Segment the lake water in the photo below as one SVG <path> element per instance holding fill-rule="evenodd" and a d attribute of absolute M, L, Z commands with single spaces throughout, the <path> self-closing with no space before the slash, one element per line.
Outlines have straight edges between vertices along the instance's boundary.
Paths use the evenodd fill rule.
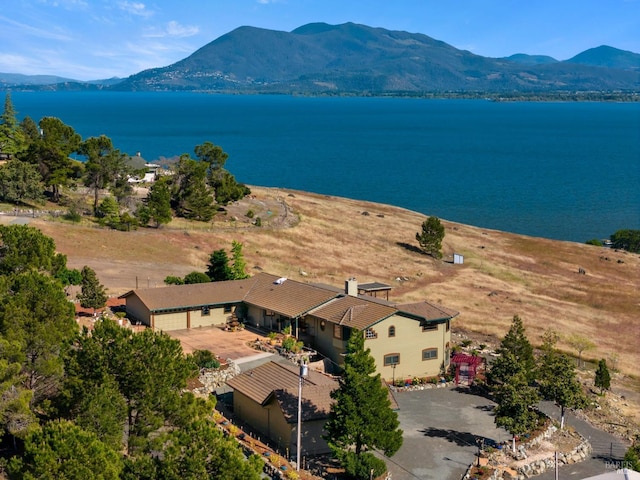
<path fill-rule="evenodd" d="M 248 184 L 290 188 L 391 204 L 461 223 L 548 238 L 583 242 L 592 238 L 606 238 L 620 228 L 640 229 L 640 103 L 558 103 L 526 102 L 500 103 L 477 100 L 425 100 L 421 99 L 211 95 L 186 93 L 36 92 L 13 92 L 11 98 L 20 118 L 28 115 L 37 122 L 44 116 L 56 116 L 86 138 L 106 134 L 120 150 L 132 154 L 139 151 L 147 161 L 193 152 L 195 146 L 209 140 L 230 154 L 226 167 L 240 181 Z"/>

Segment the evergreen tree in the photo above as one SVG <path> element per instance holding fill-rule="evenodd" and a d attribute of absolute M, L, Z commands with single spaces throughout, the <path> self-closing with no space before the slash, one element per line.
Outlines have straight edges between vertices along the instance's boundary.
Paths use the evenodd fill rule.
<path fill-rule="evenodd" d="M 81 142 L 81 136 L 71 127 L 66 125 L 59 119 L 52 117 L 45 117 L 40 122 L 41 136 L 30 144 L 28 149 L 19 155 L 19 158 L 37 165 L 45 185 L 51 188 L 52 200 L 56 202 L 60 201 L 60 187 L 67 184 L 74 173 L 73 163 L 68 156 L 77 150 Z"/>
<path fill-rule="evenodd" d="M 90 137 L 79 145 L 78 153 L 86 157 L 84 182 L 86 186 L 92 189 L 94 194 L 93 208 L 95 213 L 98 207 L 99 191 L 115 184 L 116 178 L 125 174 L 125 169 L 124 156 L 118 150 L 114 149 L 111 139 L 102 134 L 100 137 Z"/>
<path fill-rule="evenodd" d="M 183 284 L 194 284 L 205 283 L 212 282 L 210 278 L 207 274 L 202 272 L 195 271 L 191 272 L 184 277 Z"/>
<path fill-rule="evenodd" d="M 246 272 L 246 263 L 243 256 L 242 249 L 243 245 L 233 239 L 232 244 L 232 259 L 233 259 L 231 268 L 232 272 L 231 275 L 233 279 L 244 279 L 250 277 Z"/>
<path fill-rule="evenodd" d="M 0 117 L 0 152 L 3 153 L 13 155 L 23 150 L 26 146 L 26 139 L 24 133 L 20 127 L 16 118 L 16 113 L 9 92 L 5 97 L 4 111 Z"/>
<path fill-rule="evenodd" d="M 625 454 L 624 459 L 625 465 L 626 467 L 635 471 L 640 471 L 640 442 L 638 442 L 639 438 L 637 436 L 635 440 L 633 445 L 629 448 Z"/>
<path fill-rule="evenodd" d="M 0 168 L 0 198 L 5 201 L 17 204 L 22 204 L 28 201 L 33 201 L 37 203 L 42 203 L 44 199 L 44 185 L 42 182 L 41 177 L 35 165 L 15 159 L 11 159 L 5 165 Z"/>
<path fill-rule="evenodd" d="M 364 349 L 364 336 L 362 332 L 353 330 L 347 345 L 344 372 L 339 381 L 339 388 L 330 395 L 334 399 L 325 428 L 327 433 L 325 437 L 331 449 L 351 477 L 368 479 L 372 468 L 376 477 L 380 475 L 387 469 L 384 462 L 371 454 L 372 449 L 381 449 L 387 457 L 396 453 L 403 441 L 396 412 L 392 411 L 387 389 L 383 386 L 379 374 L 375 374 L 375 363 L 369 349 Z"/>
<path fill-rule="evenodd" d="M 512 319 L 512 324 L 508 332 L 505 336 L 496 352 L 499 356 L 493 361 L 489 375 L 490 381 L 494 384 L 505 383 L 514 372 L 511 366 L 511 361 L 505 358 L 506 354 L 510 353 L 521 366 L 528 383 L 532 384 L 535 379 L 536 371 L 536 364 L 533 352 L 533 348 L 527 337 L 523 323 L 520 317 L 516 315 Z"/>
<path fill-rule="evenodd" d="M 43 272 L 51 272 L 54 264 L 55 255 L 55 244 L 52 238 L 46 236 L 38 229 L 25 225 L 0 225 L 0 274 L 20 273 L 31 269 Z"/>
<path fill-rule="evenodd" d="M 517 362 L 515 358 L 510 352 L 505 355 L 510 358 L 517 371 L 496 388 L 494 392 L 497 405 L 495 409 L 495 422 L 497 426 L 505 428 L 513 437 L 513 448 L 515 452 L 515 435 L 523 435 L 530 432 L 537 427 L 540 415 L 535 408 L 539 400 L 537 390 L 528 383 L 527 377 L 521 363 Z"/>
<path fill-rule="evenodd" d="M 99 281 L 94 270 L 87 266 L 84 266 L 81 272 L 82 279 L 81 284 L 81 292 L 78 297 L 80 304 L 83 308 L 92 308 L 94 311 L 94 316 L 96 310 L 105 306 L 108 298 L 104 286 Z"/>
<path fill-rule="evenodd" d="M 172 220 L 171 199 L 171 194 L 167 178 L 161 178 L 152 185 L 149 190 L 146 207 L 148 214 L 148 220 L 144 223 L 145 225 L 150 221 L 154 222 L 156 228 L 163 224 L 167 224 Z"/>
<path fill-rule="evenodd" d="M 561 429 L 563 429 L 565 420 L 565 408 L 580 408 L 586 404 L 586 399 L 576 375 L 574 362 L 565 354 L 559 351 L 555 347 L 558 337 L 554 332 L 550 331 L 545 334 L 543 346 L 542 348 L 543 352 L 538 373 L 538 381 L 541 394 L 546 399 L 555 401 L 561 408 Z"/>
<path fill-rule="evenodd" d="M 36 479 L 77 480 L 91 479 L 117 480 L 123 467 L 122 457 L 114 450 L 105 445 L 93 434 L 84 430 L 71 422 L 64 420 L 47 422 L 42 429 L 37 429 L 26 438 L 23 457 L 14 457 L 9 464 L 9 470 L 12 478 Z"/>
<path fill-rule="evenodd" d="M 206 272 L 212 282 L 223 281 L 232 279 L 232 270 L 229 265 L 228 255 L 224 249 L 220 249 L 213 252 L 210 256 L 207 272 Z"/>
<path fill-rule="evenodd" d="M 51 276 L 34 271 L 28 271 L 2 278 L 0 282 L 0 333 L 12 345 L 19 347 L 10 355 L 11 362 L 20 362 L 24 388 L 34 391 L 32 405 L 36 405 L 56 391 L 64 371 L 61 355 L 67 350 L 77 334 L 77 325 L 74 319 L 74 308 L 72 303 L 67 299 L 60 282 Z"/>
<path fill-rule="evenodd" d="M 436 258 L 441 258 L 442 256 L 441 250 L 442 246 L 442 241 L 445 235 L 445 230 L 439 219 L 435 216 L 431 216 L 422 223 L 422 228 L 421 232 L 416 233 L 416 239 L 424 252 Z"/>
<path fill-rule="evenodd" d="M 595 386 L 600 389 L 600 393 L 602 396 L 603 390 L 610 390 L 610 383 L 611 379 L 609 370 L 606 363 L 606 359 L 601 359 L 598 364 L 597 370 L 595 374 Z"/>

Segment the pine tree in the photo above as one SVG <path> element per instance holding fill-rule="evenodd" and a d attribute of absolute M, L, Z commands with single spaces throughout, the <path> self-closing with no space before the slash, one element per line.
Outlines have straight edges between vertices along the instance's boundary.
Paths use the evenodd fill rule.
<path fill-rule="evenodd" d="M 511 353 L 518 363 L 522 365 L 522 369 L 529 385 L 534 381 L 536 372 L 536 364 L 533 352 L 533 348 L 527 337 L 523 323 L 520 317 L 516 315 L 512 319 L 512 324 L 508 332 L 503 339 L 499 347 L 496 351 L 499 355 L 493 363 L 491 369 L 489 376 L 492 383 L 497 384 L 506 382 L 512 373 L 509 367 L 509 362 L 503 365 L 504 359 L 506 353 Z"/>
<path fill-rule="evenodd" d="M 207 272 L 206 272 L 212 282 L 229 280 L 232 279 L 232 271 L 229 265 L 228 255 L 224 249 L 220 249 L 213 252 L 210 256 Z"/>
<path fill-rule="evenodd" d="M 0 152 L 13 155 L 23 150 L 26 146 L 26 139 L 24 133 L 21 129 L 16 118 L 16 112 L 8 92 L 5 97 L 4 111 L 0 117 Z"/>
<path fill-rule="evenodd" d="M 246 263 L 242 251 L 242 244 L 233 240 L 232 243 L 232 254 L 233 260 L 231 268 L 232 272 L 232 279 L 244 279 L 249 277 L 245 270 L 246 270 Z"/>
<path fill-rule="evenodd" d="M 441 250 L 442 246 L 442 241 L 445 235 L 445 230 L 439 219 L 437 217 L 431 216 L 422 223 L 422 228 L 421 232 L 416 233 L 416 239 L 424 252 L 436 258 L 441 258 L 442 256 Z"/>
<path fill-rule="evenodd" d="M 81 288 L 81 292 L 78 298 L 80 301 L 80 305 L 84 308 L 92 308 L 94 311 L 94 316 L 96 310 L 105 306 L 108 297 L 104 287 L 99 281 L 94 270 L 87 266 L 84 266 L 81 272 L 82 277 Z"/>
<path fill-rule="evenodd" d="M 395 454 L 402 444 L 403 440 L 396 413 L 392 410 L 387 390 L 383 385 L 379 374 L 375 374 L 375 362 L 368 349 L 364 348 L 364 333 L 353 330 L 348 341 L 344 372 L 339 381 L 339 388 L 330 395 L 334 399 L 325 428 L 327 433 L 325 437 L 330 447 L 349 475 L 357 478 L 368 479 L 372 469 L 376 477 L 386 470 L 386 464 L 371 453 L 372 449 L 381 449 L 387 457 Z"/>
<path fill-rule="evenodd" d="M 606 359 L 601 359 L 598 364 L 598 368 L 595 374 L 595 386 L 600 388 L 600 393 L 602 396 L 603 390 L 610 390 L 610 373 L 606 363 Z"/>

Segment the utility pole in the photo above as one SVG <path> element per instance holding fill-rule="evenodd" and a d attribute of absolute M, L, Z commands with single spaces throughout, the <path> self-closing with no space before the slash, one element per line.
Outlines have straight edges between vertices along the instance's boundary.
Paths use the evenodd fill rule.
<path fill-rule="evenodd" d="M 304 379 L 308 374 L 308 366 L 305 360 L 301 359 L 300 363 L 299 378 L 298 401 L 297 431 L 297 439 L 296 466 L 296 470 L 299 471 L 301 464 L 301 441 L 302 419 L 302 388 Z"/>

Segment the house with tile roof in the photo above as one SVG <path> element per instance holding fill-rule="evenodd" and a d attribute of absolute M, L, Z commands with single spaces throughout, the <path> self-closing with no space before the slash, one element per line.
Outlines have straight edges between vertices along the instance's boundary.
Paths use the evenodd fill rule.
<path fill-rule="evenodd" d="M 233 388 L 233 406 L 235 414 L 254 429 L 274 442 L 283 450 L 296 452 L 299 376 L 298 366 L 269 362 L 241 374 L 227 381 L 228 385 Z M 337 381 L 316 371 L 310 370 L 303 383 L 301 416 L 302 430 L 301 451 L 303 455 L 314 455 L 330 452 L 327 444 L 322 437 L 332 401 L 330 393 L 339 387 Z"/>
<path fill-rule="evenodd" d="M 134 323 L 138 322 L 157 330 L 166 331 L 224 324 L 236 317 L 250 326 L 270 331 L 280 331 L 289 326 L 296 337 L 325 357 L 329 371 L 338 372 L 343 364 L 348 338 L 354 332 L 361 332 L 365 337 L 365 347 L 370 349 L 382 378 L 389 380 L 435 376 L 450 365 L 451 320 L 459 314 L 455 311 L 426 301 L 407 304 L 399 304 L 359 292 L 357 279 L 346 280 L 344 290 L 332 286 L 306 283 L 282 278 L 266 273 L 260 273 L 253 277 L 242 280 L 132 290 L 124 294 L 128 318 Z"/>

